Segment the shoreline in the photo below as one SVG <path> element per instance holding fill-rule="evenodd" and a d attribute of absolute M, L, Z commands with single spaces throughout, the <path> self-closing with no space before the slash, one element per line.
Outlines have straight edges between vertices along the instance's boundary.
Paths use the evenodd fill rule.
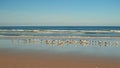
<path fill-rule="evenodd" d="M 120 59 L 107 57 L 103 58 L 98 57 L 94 56 L 90 56 L 86 55 L 85 56 L 81 55 L 71 54 L 72 53 L 68 54 L 53 54 L 55 53 L 51 54 L 49 51 L 48 53 L 45 51 L 36 52 L 30 51 L 25 51 L 19 52 L 19 51 L 20 50 L 16 49 L 17 51 L 14 51 L 14 49 L 5 49 L 1 48 L 0 51 L 0 68 L 120 68 Z M 79 38 L 84 38 L 82 39 L 87 38 L 85 39 L 92 38 L 104 38 L 102 39 L 107 38 L 117 38 L 119 39 L 120 37 L 97 37 L 93 36 L 95 37 L 79 36 L 0 36 L 0 39 L 20 39 L 18 38 L 23 39 L 29 39 L 33 38 L 33 39 L 50 38 L 55 38 L 55 39 L 57 38 L 62 39 L 66 38 L 70 39 Z"/>

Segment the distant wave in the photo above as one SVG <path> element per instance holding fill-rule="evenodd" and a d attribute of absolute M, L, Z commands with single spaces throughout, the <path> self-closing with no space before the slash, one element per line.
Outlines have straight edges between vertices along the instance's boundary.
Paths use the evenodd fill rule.
<path fill-rule="evenodd" d="M 17 32 L 15 31 L 27 32 L 27 31 L 30 32 L 118 32 L 119 34 L 120 30 L 29 30 L 17 29 L 8 30 L 6 29 L 0 29 L 1 33 L 3 31 L 7 31 L 5 32 L 10 31 L 8 32 L 12 31 L 15 32 L 13 31 Z"/>

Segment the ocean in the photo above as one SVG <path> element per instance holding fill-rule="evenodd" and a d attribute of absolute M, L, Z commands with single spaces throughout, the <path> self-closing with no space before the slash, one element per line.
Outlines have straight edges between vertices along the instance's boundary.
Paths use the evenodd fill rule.
<path fill-rule="evenodd" d="M 101 36 L 105 37 L 108 36 L 106 37 L 111 36 L 109 37 L 113 36 L 118 37 L 120 36 L 120 26 L 0 26 L 0 35 L 15 36 L 22 36 L 20 35 L 24 36 L 22 35 L 27 36 L 96 36 L 100 37 L 98 36 L 102 37 Z"/>
<path fill-rule="evenodd" d="M 14 30 L 12 29 L 21 30 L 19 29 L 24 30 L 120 30 L 120 26 L 0 26 L 0 30 L 1 29 L 5 30 L 3 29 L 9 30 Z"/>
<path fill-rule="evenodd" d="M 120 48 L 120 26 L 0 26 L 0 49 L 5 49 L 7 53 L 11 54 L 15 52 L 16 53 L 23 52 L 23 53 L 27 50 L 33 53 L 34 51 L 52 54 L 58 55 L 65 54 L 63 55 L 67 54 L 80 55 L 98 57 L 116 58 L 120 59 L 120 52 L 119 54 Z"/>

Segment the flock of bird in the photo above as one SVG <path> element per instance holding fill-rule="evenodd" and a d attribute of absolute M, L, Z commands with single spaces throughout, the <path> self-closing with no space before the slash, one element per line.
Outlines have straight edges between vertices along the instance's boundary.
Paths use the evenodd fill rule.
<path fill-rule="evenodd" d="M 76 45 L 80 46 L 78 45 L 85 46 L 93 45 L 104 46 L 118 46 L 119 45 L 119 41 L 116 41 L 112 40 L 114 41 L 108 40 L 92 40 L 78 39 L 16 39 L 18 40 L 15 39 L 11 41 L 14 43 L 23 44 L 44 44 L 54 46 L 55 45 L 59 46 L 70 45 Z"/>

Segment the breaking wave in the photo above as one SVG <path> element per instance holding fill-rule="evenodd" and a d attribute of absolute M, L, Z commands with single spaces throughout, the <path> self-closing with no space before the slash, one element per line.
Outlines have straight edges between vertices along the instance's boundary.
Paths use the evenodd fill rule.
<path fill-rule="evenodd" d="M 11 30 L 0 30 L 0 35 L 15 36 L 13 35 L 18 36 L 22 36 L 20 35 L 24 36 L 22 35 L 27 36 L 52 36 L 50 35 L 55 36 L 120 36 L 120 30 L 23 30 L 19 29 L 21 30 L 16 29 L 18 30 L 13 29 Z"/>

